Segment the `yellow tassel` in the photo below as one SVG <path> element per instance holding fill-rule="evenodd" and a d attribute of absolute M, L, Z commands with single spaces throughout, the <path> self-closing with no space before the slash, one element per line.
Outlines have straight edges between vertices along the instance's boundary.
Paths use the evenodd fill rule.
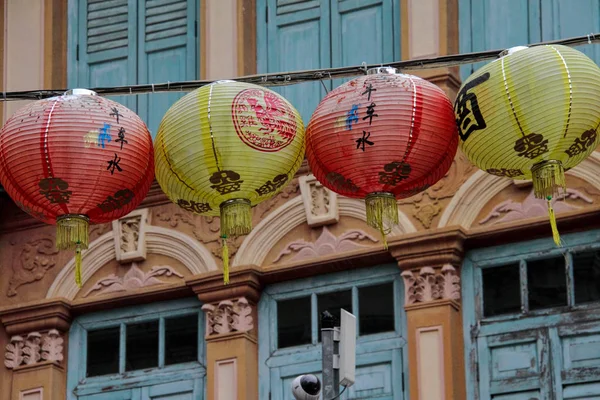
<path fill-rule="evenodd" d="M 548 195 L 547 200 L 548 210 L 550 222 L 554 243 L 559 247 L 563 246 L 562 245 L 561 239 L 558 231 L 556 217 L 551 203 L 552 197 Z"/>
<path fill-rule="evenodd" d="M 549 196 L 556 198 L 562 193 L 563 197 L 566 193 L 566 182 L 564 169 L 561 162 L 556 160 L 548 160 L 534 165 L 531 170 L 534 189 L 534 194 L 536 198 L 543 199 Z"/>
<path fill-rule="evenodd" d="M 75 279 L 77 286 L 81 289 L 82 285 L 81 270 L 82 259 L 81 252 L 81 247 L 78 245 L 76 249 L 75 260 Z"/>
<path fill-rule="evenodd" d="M 367 218 L 367 224 L 372 227 L 380 231 L 385 251 L 388 249 L 388 245 L 386 236 L 392 231 L 393 226 L 398 224 L 399 222 L 398 208 L 396 200 L 393 194 L 384 192 L 370 193 L 365 199 Z"/>
<path fill-rule="evenodd" d="M 222 237 L 222 251 L 223 265 L 224 283 L 225 285 L 229 284 L 229 253 L 227 243 L 227 238 L 224 234 Z"/>
<path fill-rule="evenodd" d="M 58 217 L 56 221 L 57 228 L 56 235 L 56 247 L 60 250 L 75 250 L 75 280 L 79 288 L 81 288 L 81 263 L 82 265 L 81 253 L 82 249 L 87 249 L 89 242 L 89 219 L 84 215 L 80 215 L 66 214 Z"/>
<path fill-rule="evenodd" d="M 221 234 L 227 237 L 235 237 L 248 234 L 252 230 L 251 204 L 249 200 L 243 199 L 233 199 L 223 202 L 220 206 L 220 222 Z"/>

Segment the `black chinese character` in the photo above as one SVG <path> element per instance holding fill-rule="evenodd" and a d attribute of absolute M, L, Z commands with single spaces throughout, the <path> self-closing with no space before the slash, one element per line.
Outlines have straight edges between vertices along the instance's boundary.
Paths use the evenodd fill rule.
<path fill-rule="evenodd" d="M 490 78 L 490 73 L 486 73 L 469 82 L 459 91 L 455 105 L 456 122 L 458 127 L 460 139 L 465 142 L 469 137 L 471 133 L 477 130 L 485 129 L 487 125 L 479 108 L 477 97 L 474 93 L 468 93 L 469 90 L 481 84 Z"/>
<path fill-rule="evenodd" d="M 122 127 L 120 127 L 118 133 L 118 139 L 114 141 L 117 143 L 119 143 L 120 141 L 121 150 L 123 149 L 123 145 L 128 143 L 127 139 L 126 141 L 125 138 L 125 134 L 126 130 Z"/>
<path fill-rule="evenodd" d="M 188 201 L 189 200 L 179 199 L 176 203 L 183 209 L 192 212 L 200 214 L 205 213 L 212 210 L 212 209 L 208 203 L 199 203 L 192 200 Z"/>
<path fill-rule="evenodd" d="M 369 106 L 367 106 L 366 116 L 362 118 L 364 120 L 368 118 L 369 118 L 369 125 L 371 125 L 373 116 L 374 117 L 378 117 L 378 114 L 373 113 L 375 112 L 374 107 L 375 109 L 376 105 L 373 101 Z"/>
<path fill-rule="evenodd" d="M 365 144 L 370 146 L 374 145 L 374 142 L 368 140 L 370 137 L 370 132 L 363 131 L 362 138 L 356 139 L 355 141 L 357 144 L 357 149 L 362 148 L 360 149 L 364 152 L 365 150 Z"/>
<path fill-rule="evenodd" d="M 118 107 L 114 107 L 110 109 L 112 112 L 108 115 L 112 117 L 112 116 L 116 117 L 116 121 L 118 125 L 119 122 L 119 118 L 123 116 L 124 115 L 120 114 L 118 109 L 116 108 Z"/>
<path fill-rule="evenodd" d="M 210 181 L 213 185 L 210 187 L 216 190 L 221 194 L 226 194 L 238 191 L 240 190 L 241 185 L 244 181 L 240 180 L 240 175 L 234 171 L 228 170 L 222 171 L 217 171 L 210 177 Z"/>
<path fill-rule="evenodd" d="M 114 196 L 109 196 L 101 203 L 96 205 L 101 209 L 103 213 L 110 212 L 114 211 L 123 207 L 131 202 L 135 195 L 130 189 L 123 189 L 115 192 Z"/>
<path fill-rule="evenodd" d="M 333 186 L 338 190 L 342 192 L 346 192 L 355 193 L 359 191 L 359 187 L 353 183 L 351 179 L 347 179 L 342 175 L 336 172 L 329 172 L 326 176 L 326 180 Z"/>
<path fill-rule="evenodd" d="M 595 129 L 591 129 L 586 131 L 582 134 L 580 138 L 576 138 L 574 142 L 565 152 L 567 154 L 571 157 L 578 155 L 584 152 L 590 148 L 595 142 L 597 137 L 597 133 Z"/>
<path fill-rule="evenodd" d="M 532 133 L 519 139 L 515 143 L 514 150 L 517 152 L 519 156 L 528 158 L 530 159 L 534 159 L 542 154 L 548 152 L 548 139 L 544 140 L 543 135 L 534 133 Z"/>
<path fill-rule="evenodd" d="M 395 186 L 403 180 L 407 179 L 411 172 L 411 167 L 408 163 L 404 162 L 400 162 L 396 161 L 385 165 L 383 172 L 379 172 L 379 183 L 386 185 L 391 185 Z"/>
<path fill-rule="evenodd" d="M 64 204 L 69 203 L 70 197 L 73 191 L 68 191 L 69 185 L 67 182 L 59 178 L 48 178 L 40 180 L 38 185 L 41 190 L 40 194 L 44 195 L 52 204 Z"/>
<path fill-rule="evenodd" d="M 286 184 L 288 176 L 285 174 L 280 174 L 273 179 L 268 181 L 263 185 L 257 189 L 254 190 L 261 196 L 274 192 Z"/>
<path fill-rule="evenodd" d="M 487 169 L 486 172 L 493 175 L 507 177 L 512 178 L 523 175 L 523 172 L 519 169 L 511 169 L 502 168 L 498 169 Z"/>
<path fill-rule="evenodd" d="M 121 159 L 115 152 L 114 157 L 114 159 L 113 160 L 107 161 L 108 165 L 107 170 L 110 170 L 112 176 L 114 174 L 114 170 L 116 169 L 120 172 L 122 172 L 122 168 L 120 167 L 119 163 L 121 160 Z"/>
<path fill-rule="evenodd" d="M 372 100 L 371 99 L 371 94 L 372 92 L 378 90 L 374 88 L 373 88 L 371 83 L 368 84 L 370 85 L 368 85 L 363 93 L 361 93 L 361 95 L 368 94 L 368 101 Z"/>

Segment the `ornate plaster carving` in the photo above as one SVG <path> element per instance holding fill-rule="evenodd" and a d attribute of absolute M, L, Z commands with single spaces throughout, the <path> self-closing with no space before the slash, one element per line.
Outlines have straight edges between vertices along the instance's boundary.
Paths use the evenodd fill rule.
<path fill-rule="evenodd" d="M 296 197 L 283 205 L 263 219 L 244 240 L 237 253 L 233 266 L 248 264 L 262 265 L 270 250 L 289 232 L 298 226 L 306 222 L 306 215 L 303 202 L 301 197 Z M 364 201 L 340 196 L 338 199 L 339 215 L 366 221 L 366 211 Z M 400 225 L 394 227 L 389 237 L 417 231 L 411 221 L 399 210 Z"/>
<path fill-rule="evenodd" d="M 307 242 L 302 239 L 291 241 L 279 254 L 271 263 L 277 263 L 285 256 L 293 253 L 297 253 L 288 260 L 291 262 L 310 259 L 338 253 L 345 252 L 368 247 L 368 246 L 358 243 L 362 241 L 370 241 L 377 244 L 377 239 L 361 230 L 355 229 L 347 231 L 337 237 L 335 236 L 324 226 L 321 234 L 315 242 Z"/>
<path fill-rule="evenodd" d="M 337 202 L 337 194 L 326 188 L 311 174 L 306 176 L 300 176 L 299 181 L 301 195 L 304 205 L 307 223 L 311 227 L 317 227 L 325 225 L 337 223 L 339 220 L 339 214 Z"/>
<path fill-rule="evenodd" d="M 217 270 L 216 262 L 207 249 L 192 238 L 180 232 L 170 229 L 149 225 L 146 231 L 147 253 L 164 255 L 179 261 L 193 274 L 200 274 L 208 271 Z M 92 242 L 88 250 L 84 251 L 82 255 L 82 280 L 84 284 L 105 264 L 116 258 L 113 236 L 111 231 Z M 70 300 L 74 299 L 79 289 L 72 278 L 74 269 L 74 260 L 71 260 L 61 271 L 48 290 L 46 298 L 63 297 Z"/>
<path fill-rule="evenodd" d="M 27 334 L 26 339 L 19 335 L 13 336 L 10 341 L 5 350 L 5 359 L 4 364 L 9 369 L 13 369 L 22 365 L 34 365 L 40 362 L 45 361 L 59 362 L 63 361 L 63 344 L 64 340 L 56 329 L 53 329 L 44 334 L 35 331 Z"/>
<path fill-rule="evenodd" d="M 48 237 L 34 240 L 23 245 L 18 257 L 13 258 L 12 263 L 12 274 L 9 281 L 7 296 L 11 297 L 17 295 L 17 290 L 20 286 L 40 280 L 44 277 L 48 270 L 54 267 L 56 263 L 55 259 L 58 252 L 55 247 L 53 238 Z"/>
<path fill-rule="evenodd" d="M 126 216 L 118 220 L 112 222 L 116 259 L 122 263 L 145 260 L 146 256 L 146 242 L 145 238 L 146 234 L 147 226 L 150 222 L 151 215 L 147 209 L 139 209 L 132 212 Z"/>
<path fill-rule="evenodd" d="M 432 267 L 424 267 L 417 271 L 408 270 L 401 273 L 404 280 L 405 286 L 405 305 L 428 302 L 445 299 L 459 301 L 460 299 L 460 278 L 455 268 L 451 264 L 447 264 L 437 270 Z"/>
<path fill-rule="evenodd" d="M 233 332 L 247 332 L 253 329 L 253 325 L 252 308 L 245 297 L 241 297 L 233 300 L 226 300 L 222 301 L 217 304 L 204 304 L 201 309 L 205 312 L 206 318 L 206 337 L 215 335 Z"/>
<path fill-rule="evenodd" d="M 120 277 L 112 274 L 100 279 L 85 293 L 83 297 L 89 296 L 93 292 L 97 292 L 93 295 L 98 295 L 116 292 L 129 291 L 151 286 L 163 284 L 167 284 L 168 282 L 157 279 L 158 276 L 167 276 L 165 277 L 175 276 L 183 279 L 184 277 L 176 271 L 170 266 L 153 266 L 150 271 L 146 272 L 141 271 L 134 261 L 124 276 Z"/>
<path fill-rule="evenodd" d="M 535 198 L 533 188 L 524 201 L 520 203 L 509 199 L 500 203 L 486 216 L 479 221 L 479 224 L 484 225 L 484 224 L 493 225 L 509 222 L 521 219 L 544 216 L 548 216 L 547 204 L 546 200 Z M 571 204 L 561 200 L 569 199 L 574 200 L 579 199 L 589 204 L 593 204 L 593 200 L 582 193 L 574 189 L 567 188 L 567 193 L 556 198 L 552 202 L 556 214 L 564 212 L 576 210 L 582 208 Z"/>
<path fill-rule="evenodd" d="M 441 200 L 452 197 L 467 179 L 476 169 L 468 160 L 464 154 L 459 150 L 450 168 L 444 177 L 434 185 L 422 192 L 408 199 L 402 200 L 398 204 L 403 204 L 412 205 L 412 216 L 419 221 L 424 228 L 429 229 L 435 217 L 442 211 Z"/>
<path fill-rule="evenodd" d="M 209 249 L 214 257 L 222 260 L 222 253 L 220 227 L 220 221 L 219 217 L 208 216 L 203 217 L 181 209 L 176 212 L 166 211 L 157 211 L 155 215 L 158 221 L 166 222 L 170 227 L 175 228 L 181 223 L 187 225 L 192 228 L 192 233 L 195 238 Z M 253 208 L 253 225 L 255 225 L 267 215 L 276 206 L 286 202 L 290 198 L 295 196 L 299 191 L 299 183 L 297 178 L 294 178 L 279 194 L 272 198 L 259 204 Z M 246 236 L 238 236 L 240 237 L 231 238 L 227 241 L 230 259 L 234 259 L 240 245 L 245 240 Z"/>
<path fill-rule="evenodd" d="M 446 208 L 439 221 L 438 227 L 458 225 L 468 228 L 472 225 L 482 209 L 490 201 L 501 191 L 513 183 L 512 179 L 491 175 L 483 171 L 478 170 L 464 183 L 456 193 Z M 600 190 L 600 153 L 594 151 L 590 156 L 583 161 L 577 166 L 567 172 L 567 176 L 574 176 L 587 182 L 593 187 Z"/>

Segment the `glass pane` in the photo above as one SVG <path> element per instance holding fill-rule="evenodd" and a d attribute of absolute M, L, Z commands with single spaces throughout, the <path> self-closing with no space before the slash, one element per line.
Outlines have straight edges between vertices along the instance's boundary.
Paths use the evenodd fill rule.
<path fill-rule="evenodd" d="M 194 314 L 180 317 L 165 319 L 165 365 L 197 361 L 198 359 L 198 314 Z"/>
<path fill-rule="evenodd" d="M 359 288 L 359 329 L 360 335 L 367 335 L 381 332 L 394 331 L 394 307 L 393 282 L 388 283 Z"/>
<path fill-rule="evenodd" d="M 119 349 L 120 327 L 113 327 L 96 330 L 91 330 L 87 332 L 87 377 L 111 374 L 115 374 L 119 372 Z"/>
<path fill-rule="evenodd" d="M 484 316 L 489 317 L 504 314 L 517 313 L 521 310 L 520 287 L 520 280 L 519 263 L 496 267 L 482 269 L 483 290 Z"/>
<path fill-rule="evenodd" d="M 586 253 L 573 254 L 573 268 L 575 292 L 575 303 L 577 304 L 589 302 L 600 301 L 600 252 L 584 252 Z"/>
<path fill-rule="evenodd" d="M 321 338 L 321 314 L 326 310 L 330 312 L 335 318 L 335 326 L 339 326 L 340 316 L 340 309 L 342 308 L 351 313 L 352 313 L 352 295 L 351 290 L 341 291 L 322 294 L 317 296 L 318 312 L 319 328 L 318 337 L 320 342 Z"/>
<path fill-rule="evenodd" d="M 278 347 L 281 348 L 311 343 L 311 301 L 309 296 L 294 299 L 277 301 L 277 317 Z"/>
<path fill-rule="evenodd" d="M 125 370 L 127 371 L 158 367 L 158 330 L 159 322 L 156 320 L 147 322 L 128 325 L 126 327 L 126 361 Z"/>
<path fill-rule="evenodd" d="M 529 309 L 533 310 L 557 306 L 562 306 L 567 305 L 566 278 L 565 269 L 565 260 L 563 256 L 527 262 L 528 289 L 529 293 Z"/>

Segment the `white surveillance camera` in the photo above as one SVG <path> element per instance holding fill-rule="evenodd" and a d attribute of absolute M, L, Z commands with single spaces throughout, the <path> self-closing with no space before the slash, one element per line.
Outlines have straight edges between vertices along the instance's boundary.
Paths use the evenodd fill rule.
<path fill-rule="evenodd" d="M 318 377 L 314 375 L 310 374 L 297 376 L 292 383 L 292 394 L 296 400 L 319 400 L 320 395 L 321 391 L 321 383 Z"/>

